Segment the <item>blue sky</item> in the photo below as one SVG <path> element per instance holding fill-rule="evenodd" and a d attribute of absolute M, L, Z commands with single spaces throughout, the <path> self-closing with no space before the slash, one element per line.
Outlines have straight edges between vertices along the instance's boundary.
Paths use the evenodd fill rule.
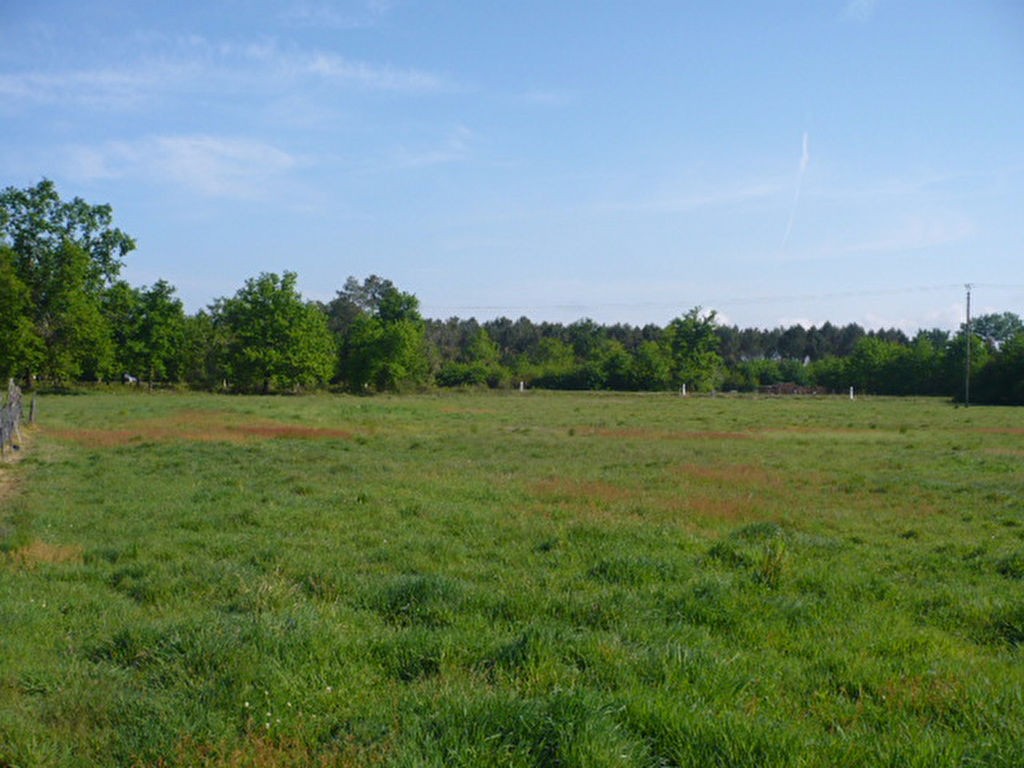
<path fill-rule="evenodd" d="M 284 1 L 0 0 L 0 186 L 26 187 L 51 177 L 63 195 L 113 205 L 117 224 L 139 241 L 123 275 L 136 286 L 169 279 L 192 313 L 262 272 L 296 271 L 304 296 L 328 301 L 349 275 L 379 274 L 418 296 L 427 317 L 497 317 L 663 324 L 698 304 L 743 327 L 857 322 L 867 327 L 954 328 L 964 318 L 964 283 L 974 283 L 973 311 L 1024 311 L 1024 6 L 1014 0 L 809 0 L 802 2 L 705 2 L 305 0 Z"/>

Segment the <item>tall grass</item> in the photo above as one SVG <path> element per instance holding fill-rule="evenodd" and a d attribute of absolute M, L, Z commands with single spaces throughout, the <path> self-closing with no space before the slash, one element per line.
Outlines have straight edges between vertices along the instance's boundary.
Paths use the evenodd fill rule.
<path fill-rule="evenodd" d="M 932 400 L 770 399 L 531 393 L 364 398 L 344 397 L 258 398 L 141 394 L 45 398 L 22 460 L 0 468 L 0 765 L 395 765 L 620 766 L 1019 765 L 1024 749 L 1024 567 L 1024 411 L 957 408 Z"/>

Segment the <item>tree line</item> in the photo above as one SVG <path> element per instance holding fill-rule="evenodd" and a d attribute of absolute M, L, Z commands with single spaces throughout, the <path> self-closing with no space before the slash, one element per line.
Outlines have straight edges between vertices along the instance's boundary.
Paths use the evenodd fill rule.
<path fill-rule="evenodd" d="M 199 312 L 187 314 L 172 285 L 161 279 L 151 286 L 133 287 L 119 277 L 124 259 L 135 247 L 135 240 L 114 226 L 111 206 L 61 200 L 54 183 L 45 179 L 33 187 L 0 191 L 0 374 L 34 387 L 39 381 L 58 387 L 79 381 L 110 381 L 129 376 L 150 386 L 170 384 L 245 392 L 266 392 L 331 387 L 360 393 L 433 387 L 538 387 L 560 389 L 629 390 L 752 391 L 777 385 L 881 394 L 965 397 L 969 349 L 971 402 L 1024 404 L 1024 325 L 1012 312 L 980 316 L 954 333 L 940 329 L 921 330 L 911 338 L 897 329 L 866 330 L 857 324 L 759 329 L 720 325 L 715 312 L 694 307 L 664 326 L 602 325 L 585 318 L 570 324 L 518 320 L 425 319 L 417 298 L 382 277 L 348 278 L 330 302 L 307 301 L 298 293 L 296 273 L 263 273 L 247 280 L 233 296 L 220 298 Z"/>

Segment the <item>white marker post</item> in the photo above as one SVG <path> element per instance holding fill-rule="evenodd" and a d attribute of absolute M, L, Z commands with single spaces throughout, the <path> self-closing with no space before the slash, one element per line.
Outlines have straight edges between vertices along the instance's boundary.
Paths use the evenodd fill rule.
<path fill-rule="evenodd" d="M 852 385 L 849 389 L 849 396 L 851 401 L 855 399 L 854 388 Z"/>

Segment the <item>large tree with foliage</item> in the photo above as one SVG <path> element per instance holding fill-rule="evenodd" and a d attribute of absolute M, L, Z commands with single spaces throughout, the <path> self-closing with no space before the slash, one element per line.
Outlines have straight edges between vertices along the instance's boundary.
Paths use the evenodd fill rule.
<path fill-rule="evenodd" d="M 426 343 L 426 324 L 419 312 L 419 301 L 413 294 L 400 291 L 389 281 L 371 275 L 361 286 L 353 277 L 348 279 L 345 288 L 332 303 L 332 316 L 337 317 L 333 310 L 339 307 L 352 310 L 341 337 L 340 378 L 354 391 L 383 391 L 423 385 L 430 379 L 430 363 Z"/>
<path fill-rule="evenodd" d="M 112 208 L 108 205 L 92 205 L 77 197 L 69 201 L 62 201 L 53 182 L 45 179 L 35 186 L 24 189 L 9 187 L 0 192 L 0 244 L 9 249 L 4 259 L 18 283 L 8 282 L 7 290 L 28 292 L 27 316 L 33 341 L 23 348 L 25 352 L 13 365 L 30 380 L 38 374 L 59 382 L 80 377 L 97 378 L 108 374 L 113 363 L 113 351 L 110 334 L 102 308 L 103 291 L 116 280 L 125 256 L 136 247 L 134 240 L 112 225 Z"/>
<path fill-rule="evenodd" d="M 21 377 L 31 371 L 37 370 L 43 357 L 43 342 L 32 322 L 31 293 L 17 273 L 15 266 L 16 253 L 10 247 L 0 246 L 0 341 L 0 376 L 4 382 L 10 377 Z"/>
<path fill-rule="evenodd" d="M 666 329 L 664 342 L 672 365 L 671 373 L 673 385 L 678 387 L 685 384 L 690 389 L 699 391 L 716 389 L 721 382 L 724 371 L 724 362 L 717 350 L 720 341 L 715 329 L 715 310 L 702 315 L 702 307 L 695 307 L 682 316 L 673 320 Z"/>
<path fill-rule="evenodd" d="M 220 328 L 225 340 L 223 359 L 225 374 L 235 387 L 243 390 L 268 392 L 273 388 L 292 389 L 296 387 L 324 383 L 332 377 L 335 361 L 335 342 L 327 326 L 327 319 L 320 308 L 303 300 L 296 287 L 297 275 L 286 271 L 282 276 L 268 272 L 249 279 L 233 298 L 220 300 L 211 308 L 215 324 Z"/>
<path fill-rule="evenodd" d="M 183 367 L 183 355 L 185 336 L 185 315 L 182 303 L 175 295 L 175 288 L 163 280 L 159 280 L 151 287 L 141 289 L 137 329 L 138 344 L 141 354 L 139 370 L 151 385 L 157 381 L 168 380 L 175 381 L 180 379 Z"/>
<path fill-rule="evenodd" d="M 1024 323 L 1018 315 L 1012 312 L 984 314 L 971 319 L 971 331 L 992 346 L 997 348 L 1024 332 Z"/>

